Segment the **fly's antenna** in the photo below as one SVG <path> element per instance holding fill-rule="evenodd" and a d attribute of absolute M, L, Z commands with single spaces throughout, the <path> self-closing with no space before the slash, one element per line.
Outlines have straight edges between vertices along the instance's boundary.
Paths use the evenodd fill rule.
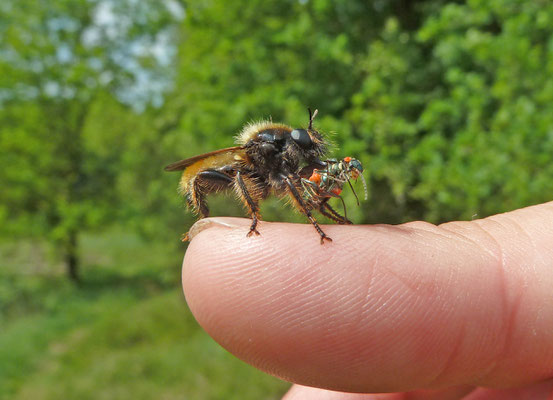
<path fill-rule="evenodd" d="M 364 174 L 360 174 L 361 179 L 363 184 L 365 197 L 364 198 L 365 202 L 368 198 L 368 193 L 367 184 L 365 179 L 363 175 Z"/>
<path fill-rule="evenodd" d="M 347 181 L 356 199 L 357 205 L 357 206 L 361 206 L 360 205 L 359 199 L 351 183 L 350 179 L 347 179 Z M 365 199 L 366 201 L 366 198 Z"/>
<path fill-rule="evenodd" d="M 312 124 L 314 119 L 318 113 L 318 109 L 315 109 L 315 110 L 313 113 L 310 108 L 308 108 L 309 114 L 309 125 L 308 130 L 313 130 Z"/>

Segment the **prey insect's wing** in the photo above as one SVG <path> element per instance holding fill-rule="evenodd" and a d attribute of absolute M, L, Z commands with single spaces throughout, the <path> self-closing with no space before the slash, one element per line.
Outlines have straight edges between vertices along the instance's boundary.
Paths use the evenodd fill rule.
<path fill-rule="evenodd" d="M 181 160 L 166 166 L 164 169 L 166 171 L 174 171 L 183 170 L 195 163 L 210 157 L 221 155 L 225 153 L 229 153 L 240 152 L 243 150 L 243 146 L 234 146 L 236 147 L 225 148 L 192 157 L 187 159 Z"/>

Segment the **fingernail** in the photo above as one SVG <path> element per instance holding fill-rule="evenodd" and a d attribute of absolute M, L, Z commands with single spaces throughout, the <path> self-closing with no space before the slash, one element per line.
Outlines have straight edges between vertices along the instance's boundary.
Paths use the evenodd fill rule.
<path fill-rule="evenodd" d="M 188 240 L 190 241 L 201 232 L 210 228 L 218 226 L 218 227 L 233 228 L 239 227 L 241 225 L 231 223 L 228 219 L 209 218 L 201 219 L 194 223 L 189 230 L 188 235 Z"/>

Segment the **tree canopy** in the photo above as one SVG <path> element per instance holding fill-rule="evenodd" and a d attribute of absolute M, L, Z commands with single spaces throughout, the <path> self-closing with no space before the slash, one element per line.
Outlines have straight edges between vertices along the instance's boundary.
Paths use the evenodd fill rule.
<path fill-rule="evenodd" d="M 167 8 L 154 1 L 136 3 L 132 1 L 68 1 L 40 2 L 15 0 L 3 2 L 0 8 L 0 144 L 2 150 L 2 165 L 0 179 L 8 189 L 0 193 L 2 229 L 12 234 L 47 237 L 57 243 L 65 257 L 69 274 L 73 279 L 78 280 L 77 238 L 80 231 L 100 226 L 113 219 L 122 203 L 116 192 L 116 187 L 125 137 L 125 114 L 130 112 L 117 104 L 130 103 L 137 108 L 150 99 L 150 88 L 161 82 L 166 65 L 155 54 L 156 44 L 170 33 L 171 14 Z M 111 107 L 119 110 L 116 120 L 106 132 L 95 120 L 108 118 L 113 115 Z M 146 84 L 139 89 L 135 86 L 143 81 L 147 76 Z"/>
<path fill-rule="evenodd" d="M 131 221 L 142 231 L 158 237 L 185 232 L 184 221 L 192 221 L 176 195 L 176 176 L 162 173 L 162 167 L 172 161 L 231 145 L 234 136 L 246 122 L 270 117 L 297 127 L 307 123 L 307 107 L 320 109 L 316 126 L 336 143 L 332 156 L 355 156 L 365 164 L 370 200 L 348 211 L 356 222 L 396 223 L 420 218 L 432 222 L 479 217 L 551 199 L 553 128 L 553 5 L 543 1 L 494 0 L 440 1 L 407 0 L 381 1 L 278 0 L 239 2 L 216 0 L 191 2 L 163 1 L 77 1 L 57 0 L 46 3 L 12 0 L 0 4 L 0 180 L 6 189 L 0 192 L 0 220 L 4 232 L 48 236 L 71 248 L 71 237 L 76 231 Z M 290 211 L 283 207 L 270 207 L 264 219 L 287 219 Z M 225 214 L 227 202 L 216 209 Z M 351 194 L 345 200 L 353 205 Z"/>

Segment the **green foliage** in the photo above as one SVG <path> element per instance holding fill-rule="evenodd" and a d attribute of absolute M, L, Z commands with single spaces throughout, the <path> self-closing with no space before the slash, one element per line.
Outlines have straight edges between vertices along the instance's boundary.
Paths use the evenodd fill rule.
<path fill-rule="evenodd" d="M 230 355 L 209 338 L 197 324 L 186 306 L 182 293 L 177 289 L 180 278 L 179 254 L 165 245 L 146 243 L 137 236 L 115 231 L 103 235 L 83 236 L 84 282 L 79 288 L 69 284 L 59 276 L 59 270 L 49 272 L 50 277 L 28 275 L 19 265 L 30 261 L 25 249 L 12 244 L 10 253 L 5 245 L 0 248 L 0 366 L 0 399 L 150 399 L 154 398 L 227 399 L 279 399 L 288 385 L 248 366 Z M 37 264 L 39 256 L 35 255 L 32 263 Z"/>
<path fill-rule="evenodd" d="M 543 2 L 483 1 L 470 1 L 466 4 L 449 4 L 427 17 L 419 30 L 413 33 L 401 31 L 394 19 L 389 20 L 381 38 L 372 43 L 364 67 L 367 74 L 361 90 L 355 97 L 355 106 L 349 115 L 356 131 L 362 132 L 367 144 L 371 177 L 387 181 L 396 204 L 401 205 L 408 218 L 424 218 L 436 222 L 450 219 L 480 217 L 551 199 L 549 188 L 553 171 L 550 159 L 553 143 L 553 111 L 552 107 L 553 84 L 550 78 L 553 64 L 551 19 L 553 7 Z"/>

